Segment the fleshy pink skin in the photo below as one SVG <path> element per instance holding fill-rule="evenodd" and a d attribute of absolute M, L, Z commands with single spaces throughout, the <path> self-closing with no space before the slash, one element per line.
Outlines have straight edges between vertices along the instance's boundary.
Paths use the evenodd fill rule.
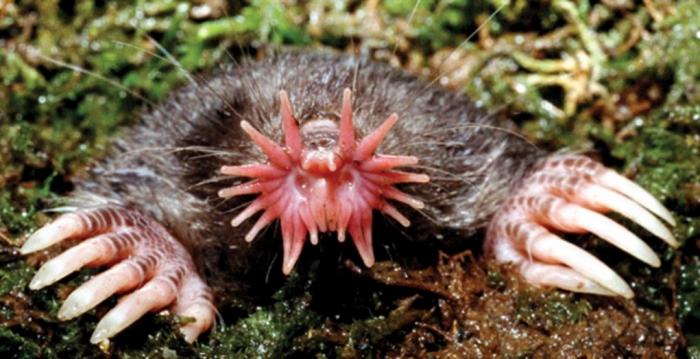
<path fill-rule="evenodd" d="M 222 167 L 221 172 L 226 175 L 252 178 L 249 182 L 220 190 L 221 198 L 254 194 L 258 196 L 231 222 L 236 227 L 259 211 L 263 212 L 244 238 L 249 241 L 274 220 L 280 219 L 283 241 L 283 273 L 290 274 L 309 235 L 312 244 L 317 244 L 319 233 L 335 231 L 341 243 L 349 232 L 365 265 L 371 266 L 375 261 L 372 246 L 372 210 L 379 210 L 405 226 L 411 223 L 388 201 L 396 201 L 420 210 L 424 203 L 395 188 L 395 184 L 429 182 L 428 175 L 397 171 L 398 167 L 414 165 L 419 160 L 415 157 L 374 154 L 376 149 L 399 118 L 394 113 L 375 130 L 358 141 L 353 127 L 350 89 L 344 91 L 340 123 L 328 120 L 309 121 L 299 128 L 286 93 L 280 92 L 281 114 L 285 145 L 279 145 L 243 121 L 240 126 L 268 157 L 268 162 Z M 534 285 L 557 287 L 573 291 L 633 297 L 632 289 L 615 272 L 592 255 L 557 236 L 553 231 L 576 233 L 591 232 L 652 266 L 659 266 L 660 260 L 644 242 L 625 228 L 601 214 L 611 210 L 622 214 L 674 247 L 679 245 L 658 216 L 672 226 L 674 222 L 670 213 L 646 191 L 631 181 L 585 157 L 573 155 L 553 155 L 537 165 L 495 214 L 488 229 L 485 247 L 498 261 L 514 263 L 525 278 Z M 212 326 L 216 313 L 210 289 L 198 275 L 189 252 L 157 222 L 135 211 L 110 206 L 65 214 L 31 235 L 21 249 L 23 254 L 36 252 L 68 239 L 79 239 L 84 241 L 43 264 L 31 282 L 30 288 L 37 289 L 50 285 L 83 267 L 110 265 L 110 269 L 94 277 L 71 293 L 59 311 L 59 318 L 65 320 L 81 315 L 114 294 L 129 292 L 98 324 L 90 341 L 98 343 L 115 335 L 146 313 L 168 308 L 177 315 L 195 318 L 180 329 L 189 343 Z M 331 146 L 305 146 L 304 133 L 332 133 Z"/>
<path fill-rule="evenodd" d="M 280 145 L 256 130 L 246 121 L 241 122 L 241 126 L 251 139 L 268 156 L 268 162 L 236 166 L 225 166 L 221 168 L 222 174 L 254 178 L 249 182 L 219 191 L 220 197 L 229 197 L 259 193 L 258 197 L 244 210 L 232 220 L 232 225 L 237 226 L 257 212 L 264 211 L 245 237 L 247 241 L 252 241 L 259 231 L 276 219 L 280 219 L 283 241 L 283 272 L 289 275 L 299 257 L 308 233 L 312 244 L 318 244 L 318 233 L 332 231 L 337 233 L 338 241 L 343 242 L 349 233 L 365 265 L 372 266 L 375 260 L 372 245 L 372 210 L 376 209 L 390 216 L 404 226 L 409 226 L 411 222 L 387 201 L 392 200 L 406 204 L 416 209 L 423 208 L 423 203 L 395 188 L 396 183 L 425 183 L 429 181 L 428 175 L 397 171 L 397 167 L 413 165 L 419 161 L 416 157 L 374 154 L 376 149 L 399 118 L 393 113 L 375 130 L 357 142 L 352 118 L 351 91 L 347 88 L 343 94 L 343 100 L 339 125 L 329 120 L 319 120 L 304 124 L 304 129 L 312 132 L 318 129 L 338 133 L 335 146 L 316 148 L 305 147 L 300 129 L 285 91 L 280 92 L 281 114 L 285 146 Z"/>

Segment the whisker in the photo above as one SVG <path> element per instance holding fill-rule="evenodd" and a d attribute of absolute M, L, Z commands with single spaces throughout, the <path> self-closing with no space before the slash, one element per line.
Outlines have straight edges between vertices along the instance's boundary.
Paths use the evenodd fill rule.
<path fill-rule="evenodd" d="M 150 56 L 157 58 L 164 61 L 168 61 L 167 57 L 162 56 L 157 53 L 150 50 L 150 49 L 139 46 L 125 42 L 117 40 L 111 40 L 112 43 L 116 45 L 127 47 L 131 48 L 135 50 L 139 50 L 144 52 Z"/>
<path fill-rule="evenodd" d="M 251 201 L 246 201 L 241 203 L 238 205 L 223 212 L 221 213 L 228 214 L 229 214 L 237 212 L 248 206 L 249 204 L 253 202 L 253 200 L 249 200 Z M 214 208 L 218 209 L 220 208 L 228 202 L 235 199 L 240 197 L 220 198 L 217 197 L 218 201 L 219 200 L 217 205 L 214 205 Z"/>
<path fill-rule="evenodd" d="M 218 177 L 214 177 L 195 183 L 187 188 L 192 189 L 209 184 L 220 182 L 227 180 L 230 180 L 234 177 L 228 176 L 216 176 Z"/>
<path fill-rule="evenodd" d="M 165 58 L 179 70 L 187 78 L 190 83 L 196 84 L 196 82 L 192 75 L 182 65 L 174 56 L 157 41 L 150 36 L 146 35 L 147 40 L 159 50 L 160 52 L 164 54 Z"/>
<path fill-rule="evenodd" d="M 463 175 L 451 172 L 439 167 L 437 167 L 426 165 L 419 165 L 421 164 L 412 166 L 412 167 L 417 169 L 434 173 L 438 173 L 448 176 L 446 177 L 441 177 L 431 176 L 431 180 L 435 179 L 446 180 L 462 180 L 464 176 Z"/>
<path fill-rule="evenodd" d="M 352 89 L 353 93 L 358 93 L 357 86 L 357 82 L 359 74 L 360 66 L 360 65 L 362 61 L 360 57 L 356 55 L 355 58 L 356 63 L 355 64 L 353 75 L 352 85 Z M 350 39 L 352 40 L 351 45 L 352 43 L 352 53 L 355 55 L 356 52 L 354 39 Z"/>
<path fill-rule="evenodd" d="M 208 81 L 206 81 L 199 77 L 195 79 L 190 72 L 188 72 L 176 58 L 156 40 L 147 34 L 146 37 L 150 43 L 156 47 L 166 57 L 168 61 L 187 77 L 190 82 L 195 85 L 200 84 L 206 88 L 210 93 L 219 98 L 230 111 L 240 117 L 241 115 L 227 98 L 211 87 Z M 223 126 L 217 121 L 211 121 L 221 126 Z"/>
<path fill-rule="evenodd" d="M 480 129 L 484 129 L 498 131 L 503 132 L 518 138 L 534 148 L 539 150 L 539 148 L 536 144 L 520 133 L 514 130 L 502 127 L 490 125 L 471 122 L 468 123 L 457 125 L 447 128 L 441 128 L 437 130 L 430 132 L 425 133 L 426 136 L 430 136 L 435 135 L 455 129 L 471 128 Z"/>
<path fill-rule="evenodd" d="M 483 27 L 487 25 L 509 2 L 503 2 L 495 11 L 490 14 L 488 18 L 473 31 L 469 36 L 450 52 L 450 54 L 443 59 L 438 65 L 437 68 L 441 68 L 447 61 L 451 59 L 454 54 L 470 41 L 471 41 L 473 37 L 481 31 Z M 424 90 L 436 83 L 441 77 L 446 75 L 450 73 L 455 70 L 448 70 L 450 71 L 440 73 L 431 81 L 425 86 Z"/>
<path fill-rule="evenodd" d="M 421 1 L 422 0 L 416 0 L 416 1 L 409 16 L 407 20 L 407 24 L 410 26 L 414 18 Z M 390 58 L 394 57 L 398 48 L 398 40 L 397 43 L 396 41 L 392 50 Z"/>
<path fill-rule="evenodd" d="M 418 210 L 414 210 L 416 211 L 422 216 L 428 220 L 433 224 L 437 226 L 441 225 L 440 224 L 440 223 L 437 219 L 432 216 L 424 209 L 420 209 Z"/>
<path fill-rule="evenodd" d="M 41 53 L 37 53 L 36 55 L 43 60 L 62 67 L 70 69 L 76 72 L 85 74 L 106 82 L 122 90 L 152 106 L 157 106 L 154 102 L 134 91 L 128 88 L 115 80 L 109 78 L 98 73 L 76 65 L 67 63 L 47 56 Z"/>
<path fill-rule="evenodd" d="M 266 272 L 264 284 L 269 284 L 270 278 L 271 273 L 274 265 L 279 255 L 279 252 L 275 252 L 274 256 L 273 257 L 268 266 L 268 268 Z"/>
<path fill-rule="evenodd" d="M 169 146 L 165 147 L 148 147 L 138 148 L 118 154 L 121 156 L 130 156 L 141 155 L 148 152 L 162 152 L 172 154 L 189 151 L 205 153 L 205 154 L 213 156 L 230 157 L 238 157 L 240 154 L 234 152 L 221 149 L 202 146 L 180 146 L 174 147 Z"/>
<path fill-rule="evenodd" d="M 131 48 L 140 50 L 160 60 L 168 62 L 176 67 L 188 80 L 192 84 L 197 85 L 198 83 L 191 73 L 186 70 L 174 57 L 171 53 L 166 50 L 163 46 L 151 37 L 147 36 L 148 41 L 152 44 L 165 55 L 162 56 L 154 52 L 149 49 L 128 43 L 116 40 L 111 40 L 114 44 Z M 205 81 L 199 81 L 206 87 L 216 96 L 218 97 L 228 105 L 227 101 L 216 93 Z M 230 105 L 229 108 L 234 111 L 235 114 L 240 116 Z M 210 121 L 216 123 L 218 121 Z M 191 123 L 188 119 L 187 121 Z"/>

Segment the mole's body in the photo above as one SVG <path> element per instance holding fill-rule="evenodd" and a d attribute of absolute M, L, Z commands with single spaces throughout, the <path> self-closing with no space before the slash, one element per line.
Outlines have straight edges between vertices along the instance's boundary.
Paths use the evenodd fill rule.
<path fill-rule="evenodd" d="M 390 114 L 397 113 L 400 119 L 381 144 L 379 153 L 414 156 L 419 159 L 420 172 L 428 174 L 432 179 L 429 185 L 413 185 L 408 190 L 425 203 L 424 214 L 406 210 L 413 227 L 422 226 L 424 238 L 451 229 L 467 235 L 484 226 L 527 168 L 538 159 L 537 148 L 512 133 L 516 130 L 512 123 L 476 107 L 462 95 L 432 87 L 386 65 L 350 57 L 340 57 L 331 53 L 288 53 L 243 65 L 230 65 L 210 75 L 205 84 L 187 86 L 162 105 L 144 116 L 142 122 L 116 141 L 112 155 L 94 168 L 90 177 L 78 183 L 75 198 L 99 196 L 138 210 L 160 222 L 181 241 L 193 246 L 206 241 L 221 240 L 240 245 L 251 223 L 232 228 L 230 221 L 242 205 L 250 201 L 251 197 L 219 198 L 218 192 L 233 181 L 211 181 L 220 175 L 221 166 L 265 162 L 267 158 L 242 130 L 240 124 L 244 120 L 274 140 L 282 142 L 283 136 L 280 115 L 279 90 L 286 90 L 300 125 L 323 118 L 339 121 L 343 89 L 352 88 L 354 121 L 358 135 L 366 135 L 381 124 Z M 262 236 L 275 235 L 274 231 L 266 231 Z"/>
<path fill-rule="evenodd" d="M 98 342 L 114 335 L 147 312 L 170 306 L 175 313 L 198 319 L 182 328 L 189 341 L 211 326 L 215 311 L 204 268 L 194 262 L 236 275 L 257 264 L 258 256 L 245 241 L 283 242 L 283 272 L 291 271 L 307 238 L 315 245 L 321 232 L 335 233 L 342 242 L 347 231 L 366 265 L 373 265 L 372 241 L 382 243 L 384 233 L 372 233 L 372 211 L 385 213 L 373 218 L 411 226 L 409 240 L 430 240 L 439 235 L 466 238 L 488 225 L 486 248 L 499 260 L 514 262 L 529 282 L 573 290 L 630 297 L 632 293 L 624 281 L 598 260 L 548 231 L 593 232 L 650 265 L 658 265 L 658 259 L 644 243 L 627 230 L 596 212 L 614 210 L 642 224 L 645 228 L 675 246 L 675 240 L 653 213 L 672 224 L 670 214 L 639 186 L 581 156 L 547 156 L 515 134 L 513 124 L 474 106 L 466 97 L 429 85 L 383 64 L 336 54 L 294 52 L 217 70 L 203 82 L 182 88 L 116 142 L 111 155 L 93 168 L 88 178 L 77 183 L 71 202 L 76 209 L 36 232 L 22 247 L 27 254 L 72 237 L 87 239 L 43 265 L 31 285 L 32 289 L 49 285 L 85 265 L 113 265 L 71 294 L 58 315 L 64 319 L 76 317 L 116 292 L 132 292 L 101 320 L 91 341 Z M 278 218 L 282 231 L 262 229 Z M 228 248 L 212 258 L 207 248 Z M 254 212 L 263 212 L 256 220 L 249 219 Z"/>

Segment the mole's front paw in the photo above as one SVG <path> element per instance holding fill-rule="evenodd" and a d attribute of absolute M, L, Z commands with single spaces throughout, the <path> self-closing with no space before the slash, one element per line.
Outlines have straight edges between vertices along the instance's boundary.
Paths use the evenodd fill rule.
<path fill-rule="evenodd" d="M 658 267 L 661 262 L 648 245 L 624 227 L 601 214 L 611 210 L 626 216 L 675 248 L 678 244 L 668 229 L 654 214 L 674 226 L 674 221 L 670 213 L 650 194 L 633 182 L 586 157 L 573 155 L 562 155 L 549 158 L 536 167 L 513 196 L 506 201 L 491 222 L 487 234 L 486 249 L 500 261 L 514 263 L 528 282 L 539 285 L 553 286 L 573 291 L 632 297 L 633 293 L 627 283 L 605 264 L 587 252 L 551 233 L 550 229 L 573 233 L 591 232 L 651 266 Z"/>
<path fill-rule="evenodd" d="M 31 289 L 43 288 L 86 266 L 112 265 L 110 269 L 94 277 L 71 293 L 59 310 L 58 317 L 63 320 L 71 319 L 88 311 L 115 293 L 128 292 L 111 311 L 106 314 L 98 324 L 91 338 L 91 343 L 98 343 L 117 334 L 146 313 L 169 307 L 178 315 L 196 319 L 180 328 L 186 340 L 191 342 L 212 325 L 215 314 L 211 290 L 198 275 L 189 253 L 157 222 L 137 212 L 117 207 L 106 207 L 66 214 L 40 229 L 27 239 L 21 250 L 25 254 L 43 249 L 67 239 L 85 240 L 45 263 L 38 271 L 29 285 Z"/>

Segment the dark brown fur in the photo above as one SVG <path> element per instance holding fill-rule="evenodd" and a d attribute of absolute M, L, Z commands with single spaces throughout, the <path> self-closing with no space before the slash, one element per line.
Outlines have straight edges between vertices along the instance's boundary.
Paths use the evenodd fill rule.
<path fill-rule="evenodd" d="M 427 173 L 431 178 L 430 184 L 406 186 L 402 188 L 427 203 L 422 214 L 404 206 L 400 209 L 413 221 L 407 237 L 414 239 L 470 236 L 484 226 L 526 170 L 539 156 L 539 151 L 512 132 L 515 128 L 512 123 L 475 106 L 467 97 L 426 83 L 387 65 L 341 54 L 297 51 L 275 55 L 261 61 L 225 66 L 209 75 L 205 80 L 176 91 L 167 101 L 143 117 L 141 122 L 115 143 L 112 154 L 93 168 L 88 179 L 78 183 L 73 203 L 79 207 L 93 206 L 111 202 L 142 211 L 162 223 L 197 256 L 203 253 L 208 267 L 235 271 L 257 265 L 257 258 L 243 241 L 243 236 L 254 221 L 250 219 L 239 228 L 232 228 L 229 221 L 249 198 L 224 200 L 217 197 L 217 190 L 244 179 L 222 179 L 218 173 L 219 166 L 266 161 L 264 157 L 240 129 L 240 120 L 246 120 L 263 133 L 281 142 L 278 92 L 283 89 L 288 91 L 296 117 L 302 124 L 319 116 L 337 116 L 340 109 L 342 90 L 346 87 L 353 89 L 354 120 L 360 136 L 365 135 L 394 112 L 399 113 L 399 121 L 380 147 L 379 153 L 418 156 L 420 164 L 410 171 Z M 279 230 L 264 230 L 255 242 L 270 243 L 270 248 L 281 252 Z M 383 234 L 375 234 L 375 243 L 383 243 Z M 384 220 L 383 216 L 375 215 L 375 222 Z M 205 248 L 227 249 L 213 252 Z"/>

